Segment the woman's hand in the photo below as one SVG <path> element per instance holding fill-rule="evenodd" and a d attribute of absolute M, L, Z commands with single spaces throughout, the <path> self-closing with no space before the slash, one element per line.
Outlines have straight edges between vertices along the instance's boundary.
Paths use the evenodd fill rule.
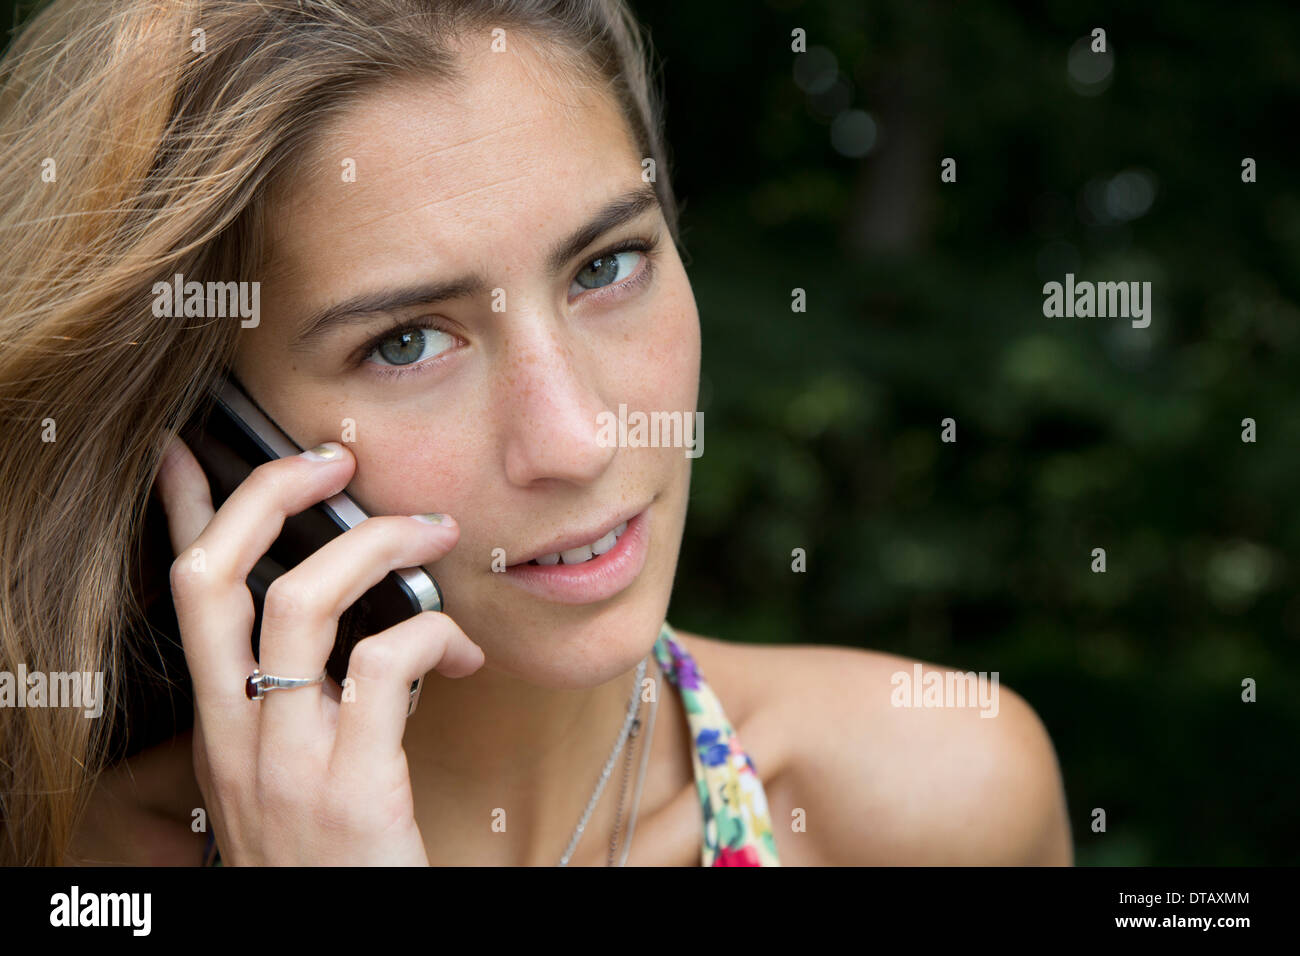
<path fill-rule="evenodd" d="M 446 614 L 426 611 L 357 643 L 347 663 L 356 698 L 342 703 L 339 686 L 330 680 L 304 687 L 270 691 L 258 702 L 245 697 L 245 678 L 255 669 L 281 677 L 316 677 L 322 673 L 334 643 L 339 615 L 390 571 L 437 561 L 458 541 L 458 526 L 448 518 L 435 525 L 407 516 L 375 516 L 332 540 L 270 584 L 264 602 L 258 664 L 250 649 L 255 607 L 245 579 L 279 534 L 285 519 L 344 489 L 352 477 L 356 460 L 340 443 L 329 443 L 333 458 L 312 461 L 308 453 L 259 465 L 215 513 L 202 467 L 182 441 L 173 437 L 156 479 L 177 557 L 170 570 L 171 587 L 195 697 L 194 766 L 224 862 L 230 865 L 429 865 L 415 817 L 408 765 L 402 745 L 411 683 L 432 669 L 450 678 L 467 676 L 483 665 L 483 653 Z"/>

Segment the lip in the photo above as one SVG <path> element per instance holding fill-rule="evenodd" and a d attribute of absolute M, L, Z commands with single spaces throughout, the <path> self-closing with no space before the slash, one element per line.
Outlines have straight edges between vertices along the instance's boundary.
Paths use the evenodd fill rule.
<path fill-rule="evenodd" d="M 507 580 L 541 598 L 554 603 L 579 605 L 592 603 L 610 598 L 624 590 L 638 577 L 646 562 L 650 540 L 649 517 L 653 504 L 627 519 L 628 527 L 610 551 L 577 565 L 558 564 L 546 566 L 523 563 L 507 566 L 503 575 Z M 594 539 L 584 539 L 569 547 L 575 547 Z"/>
<path fill-rule="evenodd" d="M 508 567 L 524 566 L 530 561 L 544 555 L 557 553 L 593 543 L 625 521 L 629 522 L 639 511 L 629 511 L 587 531 L 576 532 L 553 540 L 537 550 L 526 555 Z M 640 511 L 647 510 L 643 507 Z"/>

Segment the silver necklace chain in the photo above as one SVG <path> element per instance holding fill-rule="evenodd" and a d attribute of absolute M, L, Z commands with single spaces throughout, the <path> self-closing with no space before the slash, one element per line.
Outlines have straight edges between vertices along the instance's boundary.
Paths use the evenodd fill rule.
<path fill-rule="evenodd" d="M 641 752 L 637 773 L 636 784 L 618 863 L 619 868 L 625 866 L 633 836 L 642 790 L 645 782 L 646 768 L 651 748 L 658 697 L 657 692 L 652 698 L 647 719 L 643 724 L 639 717 L 633 726 L 632 737 L 637 739 Z M 615 839 L 617 835 L 618 824 L 616 819 L 615 834 L 611 839 L 611 848 L 607 866 L 614 866 Z M 619 819 L 622 811 L 622 795 L 619 806 Z M 629 748 L 629 759 L 628 763 L 630 768 L 632 750 Z"/>
<path fill-rule="evenodd" d="M 624 762 L 624 771 L 620 788 L 614 824 L 610 838 L 607 866 L 613 866 L 628 786 L 637 739 L 642 725 L 639 715 L 641 706 L 638 702 L 637 713 L 630 730 Z"/>
<path fill-rule="evenodd" d="M 567 866 L 579 841 L 584 833 L 587 823 L 602 792 L 619 753 L 627 740 L 635 718 L 639 703 L 639 695 L 649 655 L 638 664 L 633 690 L 628 703 L 627 712 L 619 737 L 605 764 L 599 779 L 583 814 L 557 866 Z"/>

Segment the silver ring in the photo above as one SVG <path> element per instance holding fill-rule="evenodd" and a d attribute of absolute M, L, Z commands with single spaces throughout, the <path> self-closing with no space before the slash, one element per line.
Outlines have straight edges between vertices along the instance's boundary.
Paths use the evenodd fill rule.
<path fill-rule="evenodd" d="M 263 673 L 256 669 L 246 678 L 245 689 L 246 697 L 251 700 L 262 700 L 266 691 L 277 689 L 293 689 L 322 682 L 326 676 L 324 672 L 317 678 L 290 678 L 278 677 Z"/>

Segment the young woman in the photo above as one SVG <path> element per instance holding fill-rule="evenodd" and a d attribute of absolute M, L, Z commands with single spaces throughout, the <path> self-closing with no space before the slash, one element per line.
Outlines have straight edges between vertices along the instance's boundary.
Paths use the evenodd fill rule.
<path fill-rule="evenodd" d="M 5 669 L 101 671 L 110 675 L 109 715 L 124 706 L 120 682 L 141 618 L 129 571 L 151 492 L 164 503 L 175 561 L 170 580 L 194 692 L 195 729 L 110 766 L 107 722 L 62 708 L 0 710 L 4 863 L 232 864 L 745 865 L 1069 863 L 1072 849 L 1053 747 L 1031 707 L 1004 687 L 995 720 L 970 707 L 899 708 L 894 677 L 915 662 L 877 653 L 806 645 L 755 647 L 676 631 L 665 621 L 687 509 L 691 460 L 681 447 L 619 447 L 600 439 L 603 412 L 695 412 L 700 362 L 699 317 L 677 247 L 676 214 L 641 34 L 620 0 L 438 2 L 407 0 L 294 0 L 107 3 L 66 0 L 44 10 L 7 55 L 3 77 L 3 352 L 0 358 L 4 601 L 0 646 Z M 264 464 L 215 512 L 200 465 L 174 433 L 223 374 L 232 376 L 308 454 Z M 329 679 L 246 697 L 251 672 L 308 680 L 322 674 L 340 612 L 392 569 L 427 565 L 448 597 L 449 614 L 426 612 L 360 642 L 350 656 L 346 693 Z M 346 488 L 374 516 L 278 577 L 266 596 L 259 661 L 249 651 L 254 612 L 245 577 L 290 516 Z M 179 273 L 185 281 L 259 283 L 258 318 L 154 315 L 152 288 Z M 407 719 L 407 687 L 427 674 L 418 709 Z"/>

